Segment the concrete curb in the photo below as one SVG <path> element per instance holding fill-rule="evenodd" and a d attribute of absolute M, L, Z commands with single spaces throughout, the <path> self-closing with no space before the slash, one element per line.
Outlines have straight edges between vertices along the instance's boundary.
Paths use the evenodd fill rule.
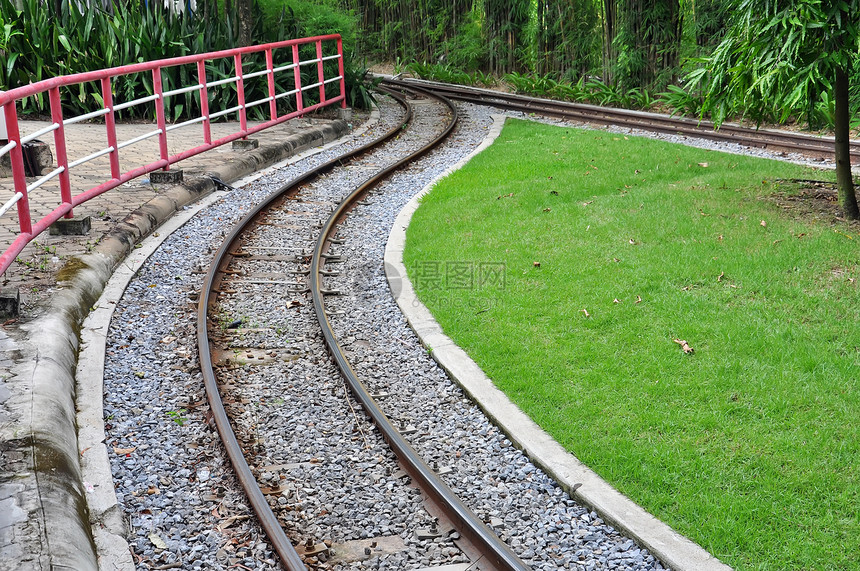
<path fill-rule="evenodd" d="M 76 368 L 81 324 L 96 303 L 112 273 L 139 241 L 185 206 L 216 190 L 210 178 L 199 178 L 173 188 L 132 212 L 100 242 L 93 253 L 70 259 L 58 274 L 58 289 L 41 316 L 21 327 L 24 337 L 16 343 L 17 356 L 10 380 L 21 388 L 3 404 L 20 421 L 14 428 L 15 457 L 21 460 L 30 484 L 18 488 L 19 496 L 27 486 L 36 490 L 34 495 L 21 501 L 29 515 L 7 532 L 17 538 L 2 555 L 0 568 L 19 569 L 24 562 L 59 569 L 82 571 L 101 569 L 134 569 L 125 539 L 125 525 L 113 491 L 106 451 L 100 397 L 97 403 L 78 401 L 82 406 L 81 416 L 76 416 Z M 209 173 L 228 183 L 311 147 L 333 141 L 350 129 L 346 121 L 340 120 L 294 135 L 282 143 L 262 147 Z M 107 466 L 107 476 L 95 494 L 96 481 L 88 479 L 95 465 Z M 88 355 L 78 381 L 84 382 L 94 369 Z M 79 451 L 77 427 L 81 425 L 82 444 Z M 104 331 L 100 331 L 102 345 L 101 360 L 103 365 Z M 99 333 L 84 337 L 89 344 Z M 101 395 L 101 373 L 96 384 Z M 98 411 L 86 404 L 98 405 Z M 92 498 L 92 510 L 87 502 Z"/>
<path fill-rule="evenodd" d="M 500 134 L 504 121 L 504 115 L 494 115 L 494 124 L 489 134 L 475 151 L 439 176 L 413 197 L 397 216 L 387 242 L 384 259 L 386 275 L 397 302 L 412 329 L 439 364 L 507 435 L 514 445 L 524 451 L 532 461 L 552 477 L 574 498 L 593 509 L 605 520 L 648 549 L 666 565 L 677 571 L 727 571 L 731 569 L 695 543 L 677 533 L 616 490 L 556 442 L 527 416 L 497 388 L 475 362 L 444 333 L 427 308 L 418 300 L 403 263 L 406 229 L 423 196 L 429 192 L 438 180 L 460 168 L 491 144 Z"/>

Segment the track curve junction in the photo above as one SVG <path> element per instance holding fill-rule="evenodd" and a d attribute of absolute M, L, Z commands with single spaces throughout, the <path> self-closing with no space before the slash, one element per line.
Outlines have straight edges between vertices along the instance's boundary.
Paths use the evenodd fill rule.
<path fill-rule="evenodd" d="M 413 79 L 407 79 L 390 82 L 402 86 L 419 86 L 452 99 L 496 107 L 501 109 L 561 119 L 582 121 L 593 125 L 618 126 L 650 132 L 699 138 L 722 143 L 734 143 L 749 147 L 765 149 L 778 153 L 796 153 L 815 158 L 832 158 L 834 154 L 834 137 L 780 130 L 752 128 L 732 123 L 724 123 L 717 129 L 712 122 L 656 113 L 545 99 L 498 91 Z M 860 162 L 860 142 L 851 141 L 851 153 L 852 163 Z"/>

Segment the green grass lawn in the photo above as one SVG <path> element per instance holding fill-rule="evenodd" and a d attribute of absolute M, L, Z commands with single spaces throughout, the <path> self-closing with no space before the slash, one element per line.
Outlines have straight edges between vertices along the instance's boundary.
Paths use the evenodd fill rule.
<path fill-rule="evenodd" d="M 860 295 L 860 226 L 797 214 L 772 195 L 797 191 L 796 185 L 775 181 L 793 178 L 833 179 L 832 175 L 784 163 L 708 151 L 635 137 L 509 121 L 496 143 L 461 170 L 441 181 L 423 201 L 408 230 L 405 262 L 419 295 L 449 334 L 527 414 L 602 477 L 672 527 L 737 569 L 860 569 Z M 685 354 L 675 339 L 685 340 L 695 353 Z"/>

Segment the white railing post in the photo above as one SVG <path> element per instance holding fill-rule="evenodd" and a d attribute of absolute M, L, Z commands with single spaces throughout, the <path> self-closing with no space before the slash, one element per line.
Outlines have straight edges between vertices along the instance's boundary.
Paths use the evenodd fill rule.
<path fill-rule="evenodd" d="M 2 107 L 0 110 L 0 140 L 8 140 L 8 135 L 6 125 L 5 114 Z M 1 95 L 4 91 L 0 89 L 0 93 Z"/>

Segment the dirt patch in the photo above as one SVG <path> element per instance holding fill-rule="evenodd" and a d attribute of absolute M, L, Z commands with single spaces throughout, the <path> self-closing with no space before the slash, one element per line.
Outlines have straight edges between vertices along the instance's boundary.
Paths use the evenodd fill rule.
<path fill-rule="evenodd" d="M 766 199 L 773 201 L 788 213 L 799 218 L 811 219 L 831 224 L 838 224 L 846 225 L 854 231 L 860 231 L 860 222 L 846 220 L 839 205 L 836 184 L 831 182 L 807 180 L 783 180 L 778 182 L 779 188 L 784 189 L 771 195 Z"/>

